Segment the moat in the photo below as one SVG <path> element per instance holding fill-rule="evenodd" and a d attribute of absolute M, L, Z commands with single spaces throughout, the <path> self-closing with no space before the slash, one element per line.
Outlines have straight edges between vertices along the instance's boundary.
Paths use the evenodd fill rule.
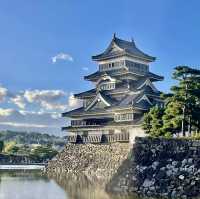
<path fill-rule="evenodd" d="M 6 171 L 0 171 L 0 198 L 3 199 L 115 199 L 136 199 L 136 197 L 129 197 L 116 196 L 108 195 L 101 187 L 101 185 L 97 185 L 91 181 L 90 182 L 83 177 L 78 178 L 74 176 L 63 178 L 55 177 L 57 178 L 49 178 L 46 176 L 42 175 L 40 171 L 34 171 L 30 172 L 30 171 L 25 172 L 21 171 L 14 171 L 10 172 Z"/>

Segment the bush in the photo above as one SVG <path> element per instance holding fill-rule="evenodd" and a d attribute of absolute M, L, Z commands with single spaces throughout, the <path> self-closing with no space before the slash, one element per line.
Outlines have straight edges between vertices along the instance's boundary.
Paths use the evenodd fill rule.
<path fill-rule="evenodd" d="M 37 147 L 31 151 L 30 156 L 31 157 L 37 161 L 43 161 L 51 159 L 56 155 L 57 155 L 58 152 L 51 147 L 49 146 L 39 146 Z"/>

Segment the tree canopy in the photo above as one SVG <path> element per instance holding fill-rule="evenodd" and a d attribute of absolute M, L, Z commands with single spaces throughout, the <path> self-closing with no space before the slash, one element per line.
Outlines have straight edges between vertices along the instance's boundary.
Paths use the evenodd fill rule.
<path fill-rule="evenodd" d="M 177 66 L 174 70 L 172 77 L 178 82 L 177 85 L 171 87 L 171 93 L 167 95 L 164 95 L 165 106 L 164 109 L 161 109 L 153 107 L 147 114 L 145 114 L 143 127 L 145 132 L 153 136 L 172 135 L 181 132 L 184 137 L 186 134 L 186 130 L 191 136 L 192 131 L 200 132 L 200 70 L 196 69 L 186 66 Z"/>
<path fill-rule="evenodd" d="M 0 141 L 0 154 L 3 150 L 4 146 L 4 142 L 2 141 Z"/>

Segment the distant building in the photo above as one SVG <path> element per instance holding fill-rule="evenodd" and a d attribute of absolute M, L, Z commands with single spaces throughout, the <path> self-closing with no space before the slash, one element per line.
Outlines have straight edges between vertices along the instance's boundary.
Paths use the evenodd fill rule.
<path fill-rule="evenodd" d="M 134 41 L 126 41 L 118 38 L 114 35 L 111 42 L 106 50 L 102 53 L 98 55 L 92 56 L 92 60 L 96 61 L 99 66 L 98 71 L 94 73 L 84 77 L 84 79 L 93 82 L 95 86 L 95 88 L 75 95 L 76 98 L 83 100 L 83 106 L 77 109 L 64 113 L 63 112 L 63 117 L 67 117 L 71 118 L 71 125 L 67 127 L 62 128 L 73 134 L 77 134 L 86 136 L 96 134 L 111 134 L 128 132 L 132 141 L 135 136 L 143 136 L 144 133 L 141 127 L 144 113 L 148 111 L 154 105 L 162 106 L 163 102 L 160 98 L 160 93 L 153 84 L 153 82 L 163 80 L 163 77 L 152 73 L 149 70 L 149 64 L 157 58 L 147 55 L 138 49 Z"/>

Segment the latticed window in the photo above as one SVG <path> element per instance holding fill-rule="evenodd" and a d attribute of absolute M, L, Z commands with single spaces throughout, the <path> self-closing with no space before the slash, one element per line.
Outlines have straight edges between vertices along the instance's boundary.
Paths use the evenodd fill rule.
<path fill-rule="evenodd" d="M 139 63 L 131 62 L 133 61 L 126 60 L 126 66 L 130 68 L 128 69 L 133 72 L 144 73 L 146 73 L 148 70 L 148 65 L 143 64 Z"/>
<path fill-rule="evenodd" d="M 86 125 L 86 121 L 80 120 L 72 120 L 71 123 L 72 126 L 85 126 Z"/>
<path fill-rule="evenodd" d="M 114 119 L 116 122 L 123 121 L 131 121 L 135 118 L 134 117 L 133 113 L 125 113 L 123 114 L 116 114 Z"/>
<path fill-rule="evenodd" d="M 106 84 L 101 84 L 100 87 L 101 90 L 110 90 L 115 89 L 115 83 L 108 83 Z"/>
<path fill-rule="evenodd" d="M 123 60 L 120 61 L 107 63 L 105 64 L 100 64 L 99 66 L 99 70 L 102 71 L 111 70 L 116 68 L 120 68 L 124 66 L 125 66 L 125 61 Z"/>

